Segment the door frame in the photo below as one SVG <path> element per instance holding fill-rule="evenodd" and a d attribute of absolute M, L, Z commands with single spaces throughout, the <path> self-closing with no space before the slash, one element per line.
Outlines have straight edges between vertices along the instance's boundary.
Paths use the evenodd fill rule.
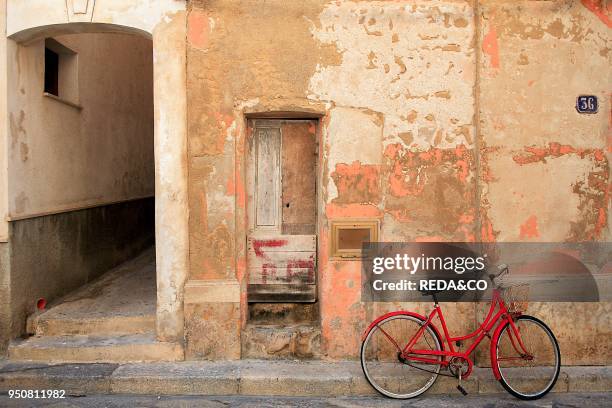
<path fill-rule="evenodd" d="M 246 136 L 243 145 L 241 158 L 237 157 L 237 168 L 240 163 L 243 169 L 245 190 L 244 211 L 244 230 L 241 236 L 236 237 L 242 241 L 238 248 L 243 247 L 246 265 L 243 282 L 244 303 L 245 309 L 248 309 L 248 286 L 249 282 L 248 247 L 249 236 L 254 229 L 254 207 L 253 203 L 254 197 L 253 184 L 249 177 L 254 169 L 248 166 L 253 166 L 254 162 L 250 156 L 251 143 L 255 141 L 254 129 L 256 125 L 275 125 L 280 121 L 311 122 L 315 127 L 315 170 L 315 230 L 313 234 L 316 240 L 315 247 L 315 299 L 311 302 L 317 302 L 319 297 L 319 258 L 321 251 L 321 241 L 320 236 L 322 217 L 321 205 L 323 188 L 321 188 L 322 176 L 321 171 L 323 167 L 321 163 L 323 156 L 321 147 L 322 135 L 322 114 L 303 113 L 297 112 L 293 114 L 285 113 L 273 113 L 245 115 Z M 282 132 L 281 139 L 279 166 L 280 164 L 278 201 L 279 217 L 282 223 Z M 281 233 L 281 224 L 269 229 Z M 247 312 L 243 314 L 245 323 Z"/>

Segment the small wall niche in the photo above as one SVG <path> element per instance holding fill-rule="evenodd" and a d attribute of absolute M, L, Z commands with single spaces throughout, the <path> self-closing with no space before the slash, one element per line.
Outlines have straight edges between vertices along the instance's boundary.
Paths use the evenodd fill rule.
<path fill-rule="evenodd" d="M 331 258 L 363 258 L 362 247 L 364 242 L 376 242 L 378 239 L 379 220 L 334 220 L 331 225 Z"/>
<path fill-rule="evenodd" d="M 45 57 L 44 80 L 44 95 L 79 108 L 78 71 L 78 54 L 51 37 L 45 40 Z"/>

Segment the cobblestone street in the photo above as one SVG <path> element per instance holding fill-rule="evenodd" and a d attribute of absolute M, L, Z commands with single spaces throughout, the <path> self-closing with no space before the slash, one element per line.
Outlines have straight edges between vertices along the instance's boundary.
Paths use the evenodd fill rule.
<path fill-rule="evenodd" d="M 66 407 L 85 407 L 114 408 L 127 407 L 131 408 L 144 407 L 150 408 L 157 407 L 169 408 L 174 407 L 186 408 L 191 407 L 213 408 L 222 407 L 305 407 L 309 408 L 330 407 L 347 408 L 420 407 L 424 408 L 443 407 L 457 407 L 482 408 L 501 407 L 505 408 L 516 407 L 608 407 L 612 405 L 612 393 L 599 393 L 565 394 L 553 394 L 536 401 L 521 401 L 507 395 L 468 396 L 464 398 L 460 395 L 442 396 L 427 396 L 407 401 L 398 401 L 377 397 L 307 398 L 291 397 L 222 396 L 224 397 L 206 396 L 168 397 L 109 395 L 99 396 L 69 397 L 64 400 L 21 400 L 9 399 L 6 394 L 0 395 L 0 407 L 51 407 L 55 408 Z"/>

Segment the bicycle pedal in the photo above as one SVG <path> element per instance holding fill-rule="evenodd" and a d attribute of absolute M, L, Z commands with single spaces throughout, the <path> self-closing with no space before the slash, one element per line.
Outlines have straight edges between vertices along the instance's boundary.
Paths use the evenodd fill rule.
<path fill-rule="evenodd" d="M 469 395 L 468 394 L 468 393 L 461 385 L 457 385 L 457 389 L 465 396 Z"/>

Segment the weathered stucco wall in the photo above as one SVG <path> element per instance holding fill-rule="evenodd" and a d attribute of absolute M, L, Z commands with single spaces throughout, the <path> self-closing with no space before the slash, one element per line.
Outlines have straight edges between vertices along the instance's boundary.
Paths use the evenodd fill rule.
<path fill-rule="evenodd" d="M 189 278 L 185 298 L 185 332 L 188 358 L 240 358 L 240 331 L 246 320 L 245 251 L 246 199 L 244 180 L 245 116 L 282 112 L 320 116 L 318 277 L 323 358 L 356 358 L 360 334 L 367 321 L 384 311 L 405 307 L 422 309 L 429 305 L 365 304 L 360 301 L 359 263 L 329 259 L 329 222 L 344 218 L 375 218 L 381 221 L 381 240 L 581 241 L 610 239 L 609 161 L 611 152 L 609 54 L 610 11 L 597 0 L 514 1 L 508 0 L 413 1 L 407 4 L 388 1 L 192 1 L 187 19 L 187 78 L 183 77 L 182 14 L 157 25 L 160 64 L 156 70 L 156 95 L 186 85 L 188 96 L 187 140 L 172 139 L 169 134 L 183 135 L 183 99 L 156 110 L 156 127 L 164 157 L 158 161 L 158 187 L 163 187 L 163 205 L 158 206 L 158 232 L 170 245 L 159 246 L 162 275 L 162 314 L 169 316 L 157 329 L 171 337 L 180 336 L 183 273 L 185 268 L 186 219 L 184 178 L 189 171 Z M 603 364 L 612 361 L 607 346 L 611 326 L 609 304 L 568 305 L 552 308 L 533 304 L 533 311 L 549 322 L 561 340 L 565 364 Z M 81 17 L 99 24 L 126 24 L 150 34 L 166 10 L 181 10 L 181 3 L 131 1 L 122 6 L 115 0 Z M 8 32 L 27 39 L 42 26 L 74 20 L 63 0 L 9 1 L 9 12 L 24 17 L 10 21 Z M 450 314 L 451 331 L 473 327 L 474 305 L 456 305 Z M 573 109 L 578 94 L 594 94 L 600 97 L 599 114 L 581 116 Z M 570 330 L 568 316 L 585 316 L 583 330 Z M 21 161 L 21 145 L 16 143 L 11 156 Z M 182 161 L 186 141 L 189 151 L 187 163 Z"/>
<path fill-rule="evenodd" d="M 44 95 L 44 38 L 24 45 L 11 44 L 10 59 L 15 62 L 9 71 L 9 109 L 10 133 L 8 157 L 9 161 L 9 203 L 10 217 L 14 219 L 151 196 L 154 194 L 153 120 L 152 52 L 151 41 L 142 37 L 122 34 L 81 34 L 56 37 L 57 41 L 78 54 L 78 108 Z"/>
<path fill-rule="evenodd" d="M 486 240 L 509 241 L 575 242 L 597 240 L 610 242 L 610 159 L 612 151 L 612 130 L 610 98 L 610 29 L 612 25 L 609 8 L 605 9 L 604 1 L 482 1 L 480 16 L 482 57 L 480 61 L 479 110 L 481 125 L 481 209 L 483 229 L 482 238 Z M 543 317 L 557 335 L 565 364 L 609 364 L 612 360 L 612 354 L 607 343 L 612 334 L 611 303 L 581 304 L 531 305 L 529 312 Z M 600 111 L 594 115 L 580 115 L 575 108 L 577 95 L 598 95 Z"/>
<path fill-rule="evenodd" d="M 330 101 L 335 107 L 328 112 L 329 124 L 325 129 L 324 190 L 325 217 L 322 221 L 319 274 L 323 347 L 328 358 L 355 358 L 358 353 L 360 336 L 367 322 L 387 309 L 392 310 L 403 306 L 364 304 L 360 302 L 360 266 L 358 262 L 328 260 L 329 223 L 335 219 L 376 217 L 382 220 L 379 239 L 385 241 L 408 241 L 431 240 L 454 241 L 470 240 L 474 238 L 476 204 L 474 168 L 474 105 L 475 63 L 473 10 L 469 2 L 451 2 L 396 4 L 391 2 L 347 3 L 327 5 L 319 17 L 322 26 L 312 29 L 318 39 L 337 48 L 342 54 L 341 64 L 321 65 L 309 82 L 309 98 Z M 453 321 L 460 327 L 470 327 L 470 318 Z M 372 183 L 362 184 L 362 178 L 373 178 Z M 346 149 L 341 145 L 353 143 L 354 149 Z M 460 304 L 460 310 L 470 309 Z"/>
<path fill-rule="evenodd" d="M 188 15 L 187 56 L 188 128 L 190 231 L 190 277 L 185 296 L 186 358 L 240 358 L 240 331 L 246 317 L 246 284 L 244 280 L 246 232 L 244 159 L 245 149 L 245 112 L 288 111 L 325 111 L 324 103 L 312 102 L 307 99 L 309 81 L 319 61 L 338 61 L 340 57 L 335 48 L 315 41 L 310 32 L 311 24 L 322 10 L 322 4 L 315 2 L 193 1 Z"/>
<path fill-rule="evenodd" d="M 476 196 L 474 170 L 474 98 L 475 66 L 473 10 L 469 2 L 441 2 L 435 8 L 427 1 L 407 5 L 387 2 L 332 3 L 309 1 L 298 4 L 282 2 L 193 2 L 188 21 L 188 71 L 190 186 L 190 240 L 191 280 L 242 280 L 245 268 L 244 247 L 244 161 L 245 115 L 271 112 L 310 112 L 323 115 L 320 126 L 319 262 L 319 285 L 324 354 L 330 358 L 355 357 L 360 334 L 366 319 L 366 306 L 360 302 L 358 262 L 328 260 L 329 223 L 332 219 L 373 217 L 382 220 L 381 239 L 428 239 L 461 240 L 474 238 Z M 201 310 L 187 314 L 187 351 L 192 357 L 211 358 L 221 355 L 239 355 L 225 337 L 210 339 L 201 334 L 214 325 L 216 312 Z M 241 310 L 233 313 L 244 318 L 244 289 Z"/>
<path fill-rule="evenodd" d="M 8 224 L 7 217 L 8 213 L 7 166 L 7 141 L 8 123 L 7 100 L 7 50 L 6 27 L 6 0 L 0 0 L 0 242 L 6 242 L 8 235 Z"/>
<path fill-rule="evenodd" d="M 367 305 L 360 301 L 360 264 L 329 258 L 329 229 L 331 220 L 346 218 L 375 218 L 381 221 L 380 239 L 388 241 L 547 240 L 551 241 L 609 239 L 609 75 L 608 39 L 609 18 L 590 1 L 415 1 L 407 4 L 388 1 L 332 2 L 312 0 L 298 3 L 251 1 L 192 1 L 188 19 L 188 118 L 190 226 L 190 282 L 194 295 L 185 305 L 187 358 L 239 358 L 241 349 L 236 337 L 245 321 L 245 222 L 244 153 L 246 133 L 245 116 L 284 112 L 320 114 L 318 274 L 323 358 L 356 358 L 361 333 L 367 321 L 385 311 L 410 306 L 394 304 Z M 584 305 L 596 311 L 591 331 L 581 342 L 584 346 L 564 360 L 571 364 L 602 364 L 589 356 L 589 344 L 609 332 L 611 324 L 604 318 L 608 305 Z M 451 330 L 464 330 L 474 325 L 475 305 L 450 305 Z M 579 116 L 574 109 L 577 93 L 598 94 L 601 105 L 599 115 Z M 543 316 L 568 339 L 566 315 L 542 309 Z M 208 302 L 203 294 L 212 293 L 222 305 Z M 234 294 L 236 284 L 241 287 L 240 297 Z M 410 305 L 419 310 L 428 305 Z M 218 336 L 206 336 L 214 329 Z"/>
<path fill-rule="evenodd" d="M 610 20 L 604 21 L 587 6 L 594 1 L 553 1 L 547 2 L 493 2 L 482 5 L 482 46 L 484 53 L 481 66 L 480 101 L 480 116 L 482 121 L 483 159 L 487 166 L 484 194 L 490 207 L 487 213 L 493 227 L 491 232 L 496 239 L 503 241 L 525 240 L 566 241 L 610 240 L 610 232 L 607 221 L 609 176 L 610 98 Z M 597 95 L 600 102 L 599 114 L 581 116 L 575 109 L 576 97 L 581 94 Z"/>

